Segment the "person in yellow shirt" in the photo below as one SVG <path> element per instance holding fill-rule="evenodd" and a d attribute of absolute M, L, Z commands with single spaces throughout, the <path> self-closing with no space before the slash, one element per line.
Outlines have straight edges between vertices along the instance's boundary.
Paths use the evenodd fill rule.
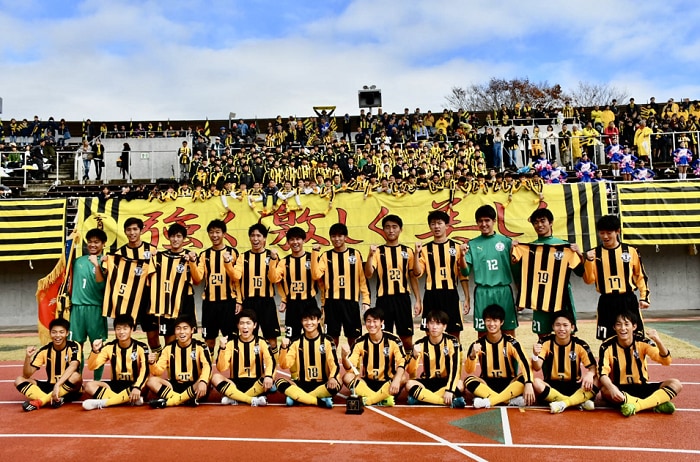
<path fill-rule="evenodd" d="M 599 142 L 600 132 L 594 128 L 591 122 L 588 122 L 582 131 L 583 135 L 583 140 L 581 141 L 581 145 L 584 146 L 589 158 L 595 159 L 595 147 Z M 576 159 L 574 163 L 578 162 Z"/>
<path fill-rule="evenodd" d="M 646 121 L 642 120 L 639 124 L 635 132 L 634 139 L 634 144 L 636 148 L 638 158 L 649 157 L 651 154 L 651 135 L 654 131 L 646 125 Z"/>
<path fill-rule="evenodd" d="M 577 125 L 573 125 L 571 133 L 571 152 L 573 159 L 573 164 L 577 163 L 582 156 L 581 142 L 583 138 L 583 133 Z"/>

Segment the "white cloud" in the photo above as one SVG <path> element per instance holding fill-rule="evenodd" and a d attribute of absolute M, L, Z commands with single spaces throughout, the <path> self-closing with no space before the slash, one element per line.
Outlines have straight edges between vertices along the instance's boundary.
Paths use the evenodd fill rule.
<path fill-rule="evenodd" d="M 385 109 L 400 111 L 404 107 L 440 110 L 451 87 L 483 82 L 494 76 L 508 78 L 528 76 L 532 81 L 546 81 L 573 88 L 579 80 L 611 83 L 643 100 L 652 93 L 660 100 L 667 95 L 696 97 L 700 91 L 693 77 L 699 69 L 695 59 L 700 49 L 693 32 L 698 13 L 692 3 L 672 2 L 640 4 L 625 0 L 582 4 L 553 4 L 544 0 L 494 2 L 490 1 L 397 2 L 382 0 L 328 1 L 316 15 L 314 5 L 258 1 L 230 2 L 83 1 L 76 6 L 64 2 L 65 15 L 37 14 L 38 2 L 15 3 L 1 0 L 0 29 L 5 32 L 0 57 L 5 65 L 0 80 L 4 93 L 4 119 L 34 115 L 97 120 L 226 118 L 230 110 L 245 118 L 311 114 L 311 105 L 336 104 L 339 112 L 357 113 L 357 90 L 367 83 L 382 88 Z M 689 26 L 679 28 L 679 17 Z"/>

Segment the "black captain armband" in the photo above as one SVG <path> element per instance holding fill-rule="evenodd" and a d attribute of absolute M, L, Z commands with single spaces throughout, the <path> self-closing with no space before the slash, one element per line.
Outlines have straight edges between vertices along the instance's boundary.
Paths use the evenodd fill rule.
<path fill-rule="evenodd" d="M 659 353 L 660 357 L 665 358 L 670 356 L 671 354 L 671 353 L 670 349 L 667 349 L 667 354 L 665 355 L 661 355 L 663 354 Z"/>

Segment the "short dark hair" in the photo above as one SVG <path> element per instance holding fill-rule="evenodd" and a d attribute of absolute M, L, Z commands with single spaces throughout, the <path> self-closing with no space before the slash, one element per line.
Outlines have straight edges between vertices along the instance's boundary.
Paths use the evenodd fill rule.
<path fill-rule="evenodd" d="M 236 320 L 236 324 L 240 323 L 241 318 L 247 317 L 247 318 L 251 319 L 252 322 L 257 324 L 257 316 L 254 310 L 250 309 L 244 309 L 240 311 L 240 312 L 237 316 Z"/>
<path fill-rule="evenodd" d="M 116 329 L 116 326 L 121 325 L 125 325 L 129 326 L 132 330 L 135 328 L 135 324 L 134 320 L 131 315 L 127 314 L 120 314 L 115 316 L 114 320 L 113 325 Z"/>
<path fill-rule="evenodd" d="M 438 309 L 434 309 L 427 313 L 426 318 L 426 322 L 430 322 L 432 321 L 437 322 L 444 325 L 447 325 L 449 321 L 449 316 L 443 311 Z"/>
<path fill-rule="evenodd" d="M 616 231 L 620 230 L 621 226 L 620 219 L 615 215 L 607 215 L 602 217 L 597 221 L 596 226 L 597 231 Z"/>
<path fill-rule="evenodd" d="M 576 321 L 573 313 L 569 311 L 566 311 L 562 310 L 557 312 L 556 313 L 553 318 L 552 322 L 552 326 L 553 326 L 555 321 L 559 318 L 564 318 L 569 321 L 572 325 L 576 325 Z"/>
<path fill-rule="evenodd" d="M 449 224 L 450 220 L 450 216 L 445 212 L 441 210 L 432 210 L 428 215 L 427 220 L 428 224 L 429 224 L 434 221 L 442 221 L 446 224 Z"/>
<path fill-rule="evenodd" d="M 135 224 L 137 225 L 139 229 L 143 230 L 144 226 L 144 222 L 140 219 L 136 217 L 129 217 L 124 223 L 124 229 L 125 229 Z"/>
<path fill-rule="evenodd" d="M 182 314 L 177 317 L 174 323 L 175 326 L 184 323 L 188 324 L 191 328 L 196 328 L 196 322 L 194 318 L 194 317 L 188 314 Z"/>
<path fill-rule="evenodd" d="M 616 316 L 615 321 L 620 320 L 627 320 L 631 322 L 629 323 L 635 324 L 639 324 L 639 316 L 635 312 L 631 310 L 626 309 L 622 311 Z"/>
<path fill-rule="evenodd" d="M 89 230 L 86 234 L 85 239 L 88 240 L 95 238 L 99 239 L 102 243 L 106 243 L 107 239 L 107 236 L 104 230 L 98 228 L 94 228 Z"/>
<path fill-rule="evenodd" d="M 301 228 L 296 226 L 291 228 L 286 232 L 286 237 L 288 241 L 291 238 L 300 238 L 303 240 L 307 239 L 306 238 L 306 232 Z"/>
<path fill-rule="evenodd" d="M 248 232 L 248 236 L 252 236 L 253 232 L 258 231 L 262 236 L 266 238 L 268 234 L 268 229 L 261 223 L 255 223 L 249 227 Z"/>
<path fill-rule="evenodd" d="M 49 324 L 49 330 L 51 330 L 55 327 L 62 327 L 66 330 L 69 331 L 70 329 L 70 325 L 69 321 L 63 318 L 56 318 L 52 320 L 51 320 Z"/>
<path fill-rule="evenodd" d="M 375 307 L 371 308 L 370 308 L 366 311 L 365 312 L 363 316 L 363 321 L 366 322 L 368 317 L 373 317 L 371 318 L 377 319 L 381 321 L 384 321 L 385 317 L 384 312 L 382 309 Z"/>
<path fill-rule="evenodd" d="M 226 224 L 223 220 L 215 219 L 214 218 L 207 226 L 207 232 L 209 232 L 213 229 L 219 229 L 224 233 L 226 233 L 227 229 Z"/>
<path fill-rule="evenodd" d="M 322 313 L 320 309 L 316 306 L 310 305 L 302 310 L 300 317 L 301 320 L 314 318 L 319 319 L 322 317 Z"/>
<path fill-rule="evenodd" d="M 488 305 L 484 310 L 482 315 L 483 319 L 492 319 L 496 320 L 505 321 L 505 312 L 504 308 L 496 304 Z"/>
<path fill-rule="evenodd" d="M 481 205 L 475 212 L 475 222 L 482 218 L 489 218 L 492 220 L 496 220 L 497 215 L 495 209 L 490 205 Z"/>
<path fill-rule="evenodd" d="M 183 238 L 187 237 L 187 232 L 186 228 L 182 225 L 178 223 L 173 223 L 168 229 L 168 236 L 172 236 L 178 234 L 182 234 Z"/>
<path fill-rule="evenodd" d="M 335 223 L 330 227 L 329 234 L 330 236 L 337 235 L 341 235 L 348 236 L 349 233 L 346 225 L 342 223 Z"/>
<path fill-rule="evenodd" d="M 393 214 L 389 214 L 391 215 L 386 215 L 382 220 L 382 227 L 384 227 L 388 221 L 389 222 L 395 223 L 399 225 L 399 228 L 403 228 L 403 222 L 401 218 L 397 215 Z"/>
<path fill-rule="evenodd" d="M 539 208 L 532 212 L 532 213 L 528 219 L 529 222 L 532 223 L 541 218 L 547 218 L 550 223 L 554 222 L 554 217 L 552 213 L 549 209 L 545 208 Z"/>

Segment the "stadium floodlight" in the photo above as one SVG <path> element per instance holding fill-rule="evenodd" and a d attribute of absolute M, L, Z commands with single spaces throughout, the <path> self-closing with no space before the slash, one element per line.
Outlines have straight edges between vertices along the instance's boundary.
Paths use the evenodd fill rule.
<path fill-rule="evenodd" d="M 380 107 L 382 106 L 381 95 L 381 90 L 376 87 L 376 85 L 364 85 L 361 90 L 358 91 L 358 100 L 360 108 L 367 108 Z"/>

